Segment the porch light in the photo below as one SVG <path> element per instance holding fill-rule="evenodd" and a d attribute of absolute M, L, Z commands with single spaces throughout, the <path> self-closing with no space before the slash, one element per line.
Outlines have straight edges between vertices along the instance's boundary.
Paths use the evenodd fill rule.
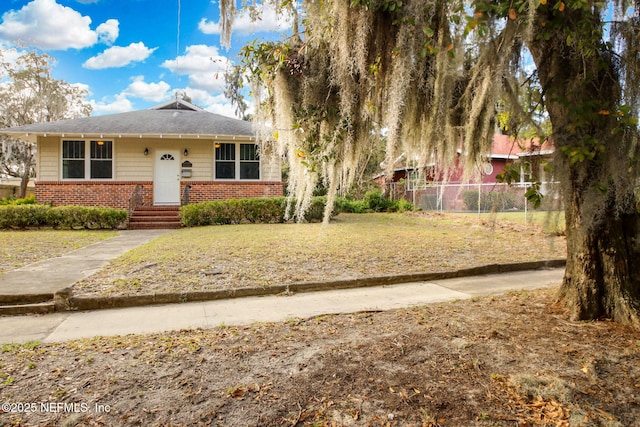
<path fill-rule="evenodd" d="M 144 154 L 146 157 L 149 153 L 149 149 L 147 148 L 145 148 L 143 154 L 144 152 Z"/>
<path fill-rule="evenodd" d="M 188 156 L 188 150 L 186 147 L 183 152 L 183 154 L 185 157 Z"/>

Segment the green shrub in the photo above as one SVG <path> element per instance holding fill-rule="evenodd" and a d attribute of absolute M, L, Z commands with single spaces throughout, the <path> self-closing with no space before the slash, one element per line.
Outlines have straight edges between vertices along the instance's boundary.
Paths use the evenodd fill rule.
<path fill-rule="evenodd" d="M 76 229 L 80 228 L 93 229 L 114 229 L 123 227 L 128 215 L 125 210 L 121 210 L 109 208 L 74 206 L 61 206 L 52 208 L 48 211 L 48 224 L 55 228 L 67 228 Z"/>
<path fill-rule="evenodd" d="M 369 191 L 365 194 L 364 200 L 367 204 L 369 209 L 374 212 L 384 212 L 388 211 L 392 203 L 390 199 L 389 199 L 383 194 L 381 190 L 378 189 Z"/>
<path fill-rule="evenodd" d="M 403 212 L 415 209 L 414 208 L 413 204 L 404 199 L 401 199 L 393 201 L 384 196 L 380 190 L 373 190 L 366 193 L 364 200 L 354 200 L 346 198 L 338 198 L 336 202 L 336 208 L 338 212 L 355 213 L 384 212 Z"/>
<path fill-rule="evenodd" d="M 189 227 L 195 226 L 235 224 L 246 223 L 283 223 L 288 199 L 284 197 L 270 198 L 232 199 L 226 200 L 208 201 L 181 207 L 181 217 L 182 225 Z M 314 222 L 322 220 L 326 203 L 326 197 L 314 197 L 304 219 L 309 222 Z"/>
<path fill-rule="evenodd" d="M 5 205 L 17 205 L 36 204 L 35 195 L 32 194 L 24 198 L 15 199 L 14 197 L 6 197 L 1 199 L 0 202 L 0 206 Z"/>
<path fill-rule="evenodd" d="M 506 192 L 487 192 L 481 193 L 480 204 L 480 211 L 490 211 L 494 210 L 498 211 L 502 211 L 516 208 L 516 199 L 513 194 Z M 476 211 L 478 210 L 478 191 L 472 190 L 462 192 L 463 201 L 467 210 Z"/>
<path fill-rule="evenodd" d="M 0 207 L 0 229 L 50 226 L 56 228 L 69 228 L 110 229 L 123 227 L 128 215 L 126 211 L 108 208 L 104 208 L 73 206 L 64 206 L 53 208 L 47 205 L 27 204 L 13 204 Z"/>
<path fill-rule="evenodd" d="M 364 213 L 371 212 L 368 203 L 364 200 L 353 200 L 345 198 L 338 198 L 336 201 L 336 208 L 338 212 L 353 213 Z"/>
<path fill-rule="evenodd" d="M 323 220 L 325 207 L 327 202 L 327 196 L 318 196 L 313 198 L 311 204 L 309 208 L 305 214 L 305 221 L 310 222 L 319 222 Z M 334 215 L 336 212 L 335 205 L 334 207 Z"/>
<path fill-rule="evenodd" d="M 13 204 L 0 206 L 0 229 L 16 228 L 39 227 L 47 224 L 47 211 L 51 208 L 46 205 L 35 205 L 27 204 L 23 205 Z"/>
<path fill-rule="evenodd" d="M 403 212 L 412 211 L 414 210 L 414 206 L 412 203 L 405 199 L 399 199 L 392 202 L 388 210 L 391 212 Z"/>

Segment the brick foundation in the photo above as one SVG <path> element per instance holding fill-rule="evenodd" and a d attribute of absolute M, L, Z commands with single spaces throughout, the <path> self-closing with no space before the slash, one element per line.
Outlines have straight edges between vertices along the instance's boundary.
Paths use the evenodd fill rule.
<path fill-rule="evenodd" d="M 190 203 L 197 203 L 210 200 L 216 200 L 246 198 L 255 198 L 278 197 L 283 196 L 283 182 L 226 182 L 204 181 L 181 182 L 181 194 L 183 194 L 186 185 L 191 186 L 190 193 Z"/>
<path fill-rule="evenodd" d="M 128 209 L 130 199 L 137 185 L 142 185 L 142 204 L 148 206 L 153 205 L 153 182 L 126 181 L 122 182 L 83 182 L 47 181 L 45 182 L 36 182 L 35 190 L 36 200 L 40 203 L 51 203 L 55 206 L 72 205 L 111 207 L 121 209 Z M 181 183 L 181 197 L 186 185 L 190 185 L 190 203 L 196 203 L 204 201 L 237 198 L 278 197 L 283 195 L 283 182 L 226 182 L 204 181 L 186 181 Z"/>

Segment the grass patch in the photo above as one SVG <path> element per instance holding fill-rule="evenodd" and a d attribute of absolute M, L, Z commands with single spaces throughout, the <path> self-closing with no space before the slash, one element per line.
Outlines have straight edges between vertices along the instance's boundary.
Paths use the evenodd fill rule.
<path fill-rule="evenodd" d="M 341 214 L 328 225 L 316 224 L 251 224 L 203 227 L 195 229 L 185 229 L 163 236 L 120 257 L 99 273 L 78 283 L 74 288 L 74 294 L 124 295 L 221 289 L 255 286 L 264 287 L 279 284 L 346 279 L 409 273 L 446 271 L 488 264 L 560 258 L 566 257 L 566 245 L 562 238 L 545 236 L 538 227 L 515 224 L 502 228 L 491 227 L 476 218 L 451 215 L 406 213 L 402 214 Z"/>
<path fill-rule="evenodd" d="M 518 212 L 496 212 L 470 213 L 453 213 L 449 215 L 480 219 L 490 224 L 500 223 L 502 224 L 507 223 L 528 224 L 537 227 L 541 227 L 545 233 L 562 235 L 565 231 L 565 218 L 564 211 L 529 211 L 525 214 L 524 210 Z"/>
<path fill-rule="evenodd" d="M 118 235 L 118 231 L 62 230 L 27 230 L 25 231 L 0 231 L 0 273 L 22 267 L 28 264 L 42 260 L 59 256 L 74 250 Z"/>

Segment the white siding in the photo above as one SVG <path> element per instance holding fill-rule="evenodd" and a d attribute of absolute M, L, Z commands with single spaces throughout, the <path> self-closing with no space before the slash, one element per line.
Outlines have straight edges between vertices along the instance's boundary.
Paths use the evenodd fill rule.
<path fill-rule="evenodd" d="M 115 171 L 114 180 L 121 181 L 153 181 L 153 160 L 152 141 L 147 139 L 133 138 L 114 138 L 114 153 Z M 145 157 L 144 152 L 145 148 L 149 148 L 149 154 Z"/>
<path fill-rule="evenodd" d="M 262 181 L 269 181 L 280 182 L 282 179 L 281 163 L 281 159 L 277 156 L 270 155 L 266 155 L 261 158 L 261 175 Z"/>
<path fill-rule="evenodd" d="M 114 141 L 114 181 L 153 181 L 154 155 L 155 151 L 169 149 L 178 150 L 180 154 L 180 164 L 188 160 L 192 165 L 192 176 L 182 180 L 205 181 L 210 181 L 214 179 L 215 150 L 213 141 L 202 139 L 161 139 L 104 137 Z M 41 181 L 55 181 L 61 179 L 60 165 L 61 161 L 61 137 L 38 137 L 37 179 Z M 281 181 L 281 158 L 264 153 L 261 159 L 261 181 Z M 222 143 L 241 143 L 238 141 L 218 141 Z M 145 148 L 149 150 L 148 156 L 144 155 Z M 188 149 L 188 155 L 184 156 L 184 149 Z"/>
<path fill-rule="evenodd" d="M 189 161 L 192 165 L 192 175 L 191 180 L 200 181 L 209 181 L 213 179 L 213 155 L 214 157 L 213 144 L 211 141 L 189 141 L 185 140 L 181 149 L 182 162 Z M 184 157 L 183 153 L 185 148 L 188 149 L 188 156 Z"/>
<path fill-rule="evenodd" d="M 37 180 L 42 181 L 56 181 L 60 179 L 60 155 L 61 139 L 58 137 L 39 137 L 37 145 L 38 154 L 37 157 Z"/>

